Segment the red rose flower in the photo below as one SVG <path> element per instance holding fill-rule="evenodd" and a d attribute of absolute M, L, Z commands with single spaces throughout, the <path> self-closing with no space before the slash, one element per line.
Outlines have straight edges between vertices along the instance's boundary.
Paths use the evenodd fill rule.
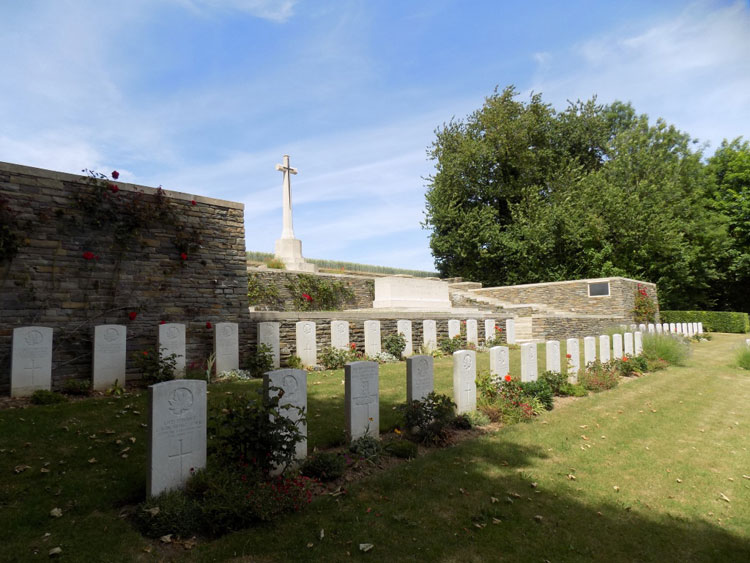
<path fill-rule="evenodd" d="M 111 173 L 112 178 L 116 180 L 119 178 L 119 172 L 115 170 Z"/>
<path fill-rule="evenodd" d="M 622 358 L 623 363 L 624 362 L 627 362 L 628 360 L 628 359 L 626 356 Z"/>
<path fill-rule="evenodd" d="M 303 292 L 302 297 L 309 302 L 312 301 L 312 297 L 308 294 L 304 293 Z"/>
<path fill-rule="evenodd" d="M 143 356 L 148 356 L 148 351 L 144 351 L 142 352 Z"/>
<path fill-rule="evenodd" d="M 113 193 L 117 193 L 119 191 L 119 187 L 118 186 L 114 184 L 110 184 L 109 187 L 109 188 Z"/>
<path fill-rule="evenodd" d="M 505 379 L 505 381 L 509 382 L 513 379 L 512 378 L 510 374 L 507 374 L 504 379 Z"/>
<path fill-rule="evenodd" d="M 357 349 L 356 348 L 356 343 L 352 342 L 350 344 L 350 348 L 353 350 Z"/>
<path fill-rule="evenodd" d="M 187 259 L 188 255 L 184 252 L 183 251 L 180 255 L 180 257 L 183 261 Z"/>
<path fill-rule="evenodd" d="M 133 311 L 128 313 L 128 316 L 131 321 L 135 320 L 137 316 L 137 312 Z"/>
<path fill-rule="evenodd" d="M 196 200 L 192 199 L 194 200 L 191 200 L 191 204 L 192 206 L 196 206 L 197 204 Z"/>
<path fill-rule="evenodd" d="M 566 354 L 566 358 L 569 359 L 573 358 L 572 357 L 571 354 Z"/>
<path fill-rule="evenodd" d="M 87 260 L 91 260 L 95 258 L 95 254 L 93 252 L 89 251 L 84 251 L 82 257 Z"/>
<path fill-rule="evenodd" d="M 160 323 L 161 325 L 166 324 L 166 321 L 165 320 L 161 320 Z"/>
<path fill-rule="evenodd" d="M 206 327 L 207 329 L 211 329 L 212 327 L 212 325 L 210 321 L 207 321 L 206 323 Z"/>

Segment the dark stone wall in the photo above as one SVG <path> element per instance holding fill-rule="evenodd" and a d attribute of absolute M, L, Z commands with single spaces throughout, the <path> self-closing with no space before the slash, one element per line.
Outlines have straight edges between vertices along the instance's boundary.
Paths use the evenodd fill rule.
<path fill-rule="evenodd" d="M 256 324 L 249 321 L 247 302 L 247 272 L 242 204 L 165 190 L 166 201 L 183 230 L 197 233 L 201 245 L 182 260 L 175 226 L 156 221 L 138 234 L 136 246 L 122 251 L 107 223 L 95 229 L 86 221 L 76 197 L 90 192 L 90 185 L 79 176 L 0 162 L 0 196 L 8 201 L 21 248 L 13 259 L 0 262 L 0 393 L 8 393 L 12 329 L 23 326 L 36 325 L 53 327 L 53 388 L 59 388 L 66 378 L 91 379 L 91 350 L 94 325 L 103 324 L 126 324 L 128 332 L 128 378 L 137 377 L 132 359 L 133 352 L 155 348 L 158 322 L 181 322 L 187 324 L 187 364 L 203 362 L 212 351 L 212 332 L 205 323 L 239 322 L 241 360 L 254 350 Z M 157 205 L 157 189 L 113 181 L 119 188 L 110 197 L 139 198 L 147 205 Z M 99 258 L 86 260 L 84 252 L 91 252 Z"/>

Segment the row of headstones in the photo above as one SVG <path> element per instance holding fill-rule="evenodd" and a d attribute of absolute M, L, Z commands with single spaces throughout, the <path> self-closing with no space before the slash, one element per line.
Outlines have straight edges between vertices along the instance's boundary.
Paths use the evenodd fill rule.
<path fill-rule="evenodd" d="M 703 334 L 703 327 L 702 322 L 692 322 L 690 323 L 659 323 L 639 324 L 639 328 L 642 332 L 657 333 L 676 334 L 688 337 Z M 634 331 L 636 325 L 630 325 Z M 624 328 L 623 324 L 620 328 Z"/>
<path fill-rule="evenodd" d="M 296 344 L 296 354 L 301 360 L 302 366 L 311 367 L 317 365 L 317 330 L 316 323 L 312 321 L 298 321 L 295 328 Z M 268 346 L 272 351 L 275 369 L 280 367 L 280 322 L 259 322 L 258 327 L 258 343 Z M 370 357 L 375 357 L 382 352 L 380 320 L 366 320 L 364 324 L 364 353 Z M 330 335 L 331 347 L 343 350 L 350 349 L 350 327 L 348 321 L 335 320 L 330 322 Z M 422 320 L 423 336 L 422 351 L 429 352 L 437 349 L 437 324 L 435 320 Z M 397 320 L 397 332 L 405 337 L 406 345 L 402 355 L 411 356 L 414 352 L 412 333 L 412 320 Z M 479 346 L 478 324 L 476 319 L 466 319 L 466 343 Z M 485 342 L 494 339 L 496 335 L 496 320 L 487 318 L 484 322 Z M 452 338 L 461 334 L 461 321 L 452 318 L 448 323 L 448 337 Z M 506 341 L 510 344 L 515 343 L 515 324 L 513 319 L 506 319 Z"/>
<path fill-rule="evenodd" d="M 49 327 L 21 327 L 13 330 L 11 365 L 11 397 L 27 396 L 40 389 L 51 390 L 53 329 Z M 126 375 L 127 327 L 123 325 L 101 325 L 94 328 L 92 363 L 92 385 L 95 390 L 103 390 L 109 388 L 117 381 L 124 383 Z M 215 364 L 217 373 L 239 368 L 239 333 L 237 323 L 221 323 L 213 325 Z M 184 376 L 186 351 L 186 326 L 179 323 L 158 324 L 158 347 L 162 358 L 175 354 L 177 378 Z"/>

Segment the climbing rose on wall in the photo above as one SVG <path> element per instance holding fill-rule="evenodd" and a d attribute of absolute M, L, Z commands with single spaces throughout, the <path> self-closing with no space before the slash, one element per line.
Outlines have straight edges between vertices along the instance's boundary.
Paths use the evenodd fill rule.
<path fill-rule="evenodd" d="M 95 254 L 93 252 L 89 251 L 84 251 L 82 257 L 87 260 L 91 260 L 95 258 Z"/>
<path fill-rule="evenodd" d="M 180 255 L 180 257 L 183 261 L 186 260 L 187 260 L 187 254 L 184 252 L 183 251 Z"/>
<path fill-rule="evenodd" d="M 119 191 L 119 187 L 118 186 L 114 184 L 110 184 L 109 187 L 112 192 L 112 193 L 116 193 Z"/>
<path fill-rule="evenodd" d="M 135 320 L 137 316 L 137 312 L 133 311 L 131 312 L 129 312 L 128 316 L 131 321 Z"/>
<path fill-rule="evenodd" d="M 212 327 L 212 325 L 210 321 L 207 321 L 206 323 L 206 327 L 207 329 L 211 329 Z"/>
<path fill-rule="evenodd" d="M 196 200 L 191 200 L 191 204 L 192 206 L 196 206 L 197 204 Z"/>
<path fill-rule="evenodd" d="M 112 178 L 116 180 L 119 178 L 119 173 L 117 170 L 113 170 L 111 174 Z"/>
<path fill-rule="evenodd" d="M 312 301 L 312 297 L 308 294 L 306 293 L 302 293 L 302 297 L 309 302 Z"/>

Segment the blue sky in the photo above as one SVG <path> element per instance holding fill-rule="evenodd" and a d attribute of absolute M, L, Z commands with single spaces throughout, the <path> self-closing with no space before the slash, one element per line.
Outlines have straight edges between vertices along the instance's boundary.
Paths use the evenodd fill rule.
<path fill-rule="evenodd" d="M 562 110 L 568 101 L 598 96 L 599 102 L 631 101 L 638 112 L 663 118 L 715 149 L 723 138 L 750 137 L 750 3 L 746 1 L 517 2 L 454 0 L 97 0 L 27 0 L 0 4 L 0 75 L 0 160 L 76 173 L 85 168 L 122 172 L 122 180 L 245 203 L 247 249 L 271 251 L 281 231 L 281 175 L 274 167 L 286 152 L 300 173 L 292 179 L 295 235 L 303 241 L 304 256 L 433 270 L 427 231 L 422 230 L 425 184 L 434 167 L 425 154 L 437 127 L 455 117 L 461 118 L 478 108 L 494 88 L 514 84 L 526 99 L 532 90 Z"/>

